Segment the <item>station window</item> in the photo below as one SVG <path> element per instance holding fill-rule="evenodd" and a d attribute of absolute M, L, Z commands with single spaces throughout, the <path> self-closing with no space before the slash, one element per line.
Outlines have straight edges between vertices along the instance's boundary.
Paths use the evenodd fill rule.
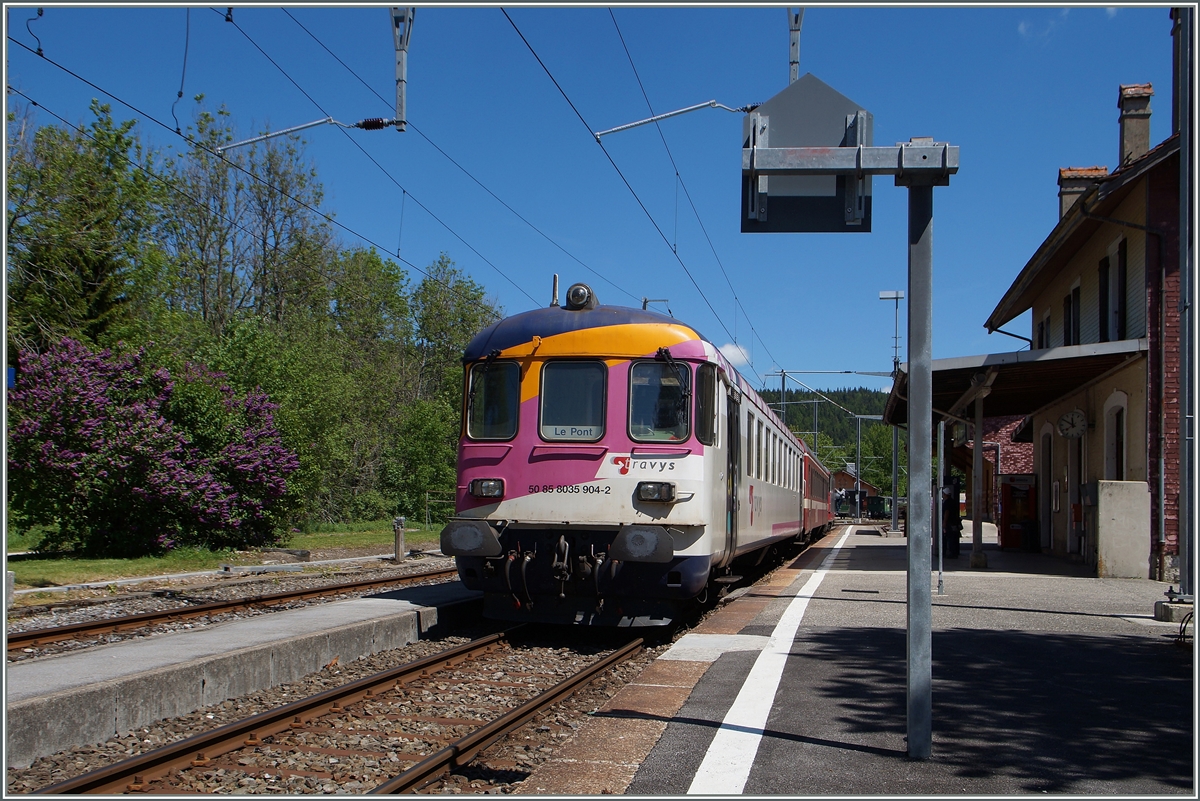
<path fill-rule="evenodd" d="M 637 441 L 685 441 L 689 434 L 689 418 L 690 372 L 686 365 L 676 362 L 648 361 L 633 363 L 630 374 L 630 408 L 629 425 L 631 438 Z"/>
<path fill-rule="evenodd" d="M 710 446 L 716 442 L 716 393 L 717 387 L 716 366 L 711 364 L 703 364 L 698 367 L 696 373 L 696 430 L 697 438 L 701 443 Z"/>
<path fill-rule="evenodd" d="M 467 434 L 470 439 L 505 440 L 513 438 L 517 432 L 519 401 L 520 369 L 515 362 L 492 362 L 473 364 L 470 373 L 470 383 L 468 393 L 468 415 Z"/>
<path fill-rule="evenodd" d="M 545 363 L 542 372 L 540 433 L 545 440 L 594 441 L 603 437 L 605 428 L 604 417 L 607 368 L 602 361 L 555 361 Z"/>

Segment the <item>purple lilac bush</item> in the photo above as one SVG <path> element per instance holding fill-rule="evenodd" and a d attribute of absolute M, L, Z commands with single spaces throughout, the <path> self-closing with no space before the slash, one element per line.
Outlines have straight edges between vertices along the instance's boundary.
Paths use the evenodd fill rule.
<path fill-rule="evenodd" d="M 44 525 L 55 530 L 43 540 L 43 549 L 126 556 L 160 552 L 179 546 L 218 548 L 274 544 L 287 503 L 287 476 L 300 466 L 296 454 L 284 447 L 273 420 L 274 404 L 258 389 L 239 399 L 216 372 L 189 363 L 174 380 L 167 369 L 147 364 L 144 349 L 132 353 L 92 352 L 78 342 L 66 339 L 45 354 L 20 353 L 18 384 L 8 392 L 8 466 L 10 515 L 17 526 Z"/>

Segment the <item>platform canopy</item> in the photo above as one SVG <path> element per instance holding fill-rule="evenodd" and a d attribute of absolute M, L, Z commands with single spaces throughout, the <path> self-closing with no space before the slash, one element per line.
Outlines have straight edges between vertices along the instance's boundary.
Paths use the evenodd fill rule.
<path fill-rule="evenodd" d="M 933 422 L 954 417 L 973 418 L 973 401 L 979 386 L 988 386 L 983 408 L 986 416 L 1030 415 L 1112 371 L 1145 357 L 1149 341 L 1142 339 L 1058 347 L 1045 349 L 950 358 L 933 361 Z M 907 382 L 907 363 L 902 363 L 885 408 L 884 422 L 890 425 L 902 425 L 908 423 Z"/>

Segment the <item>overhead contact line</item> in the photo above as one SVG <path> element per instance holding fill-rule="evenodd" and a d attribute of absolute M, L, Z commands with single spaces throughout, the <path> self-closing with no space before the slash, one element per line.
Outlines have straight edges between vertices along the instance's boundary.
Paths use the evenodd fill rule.
<path fill-rule="evenodd" d="M 585 263 L 573 254 L 517 211 L 444 150 L 409 119 L 406 124 L 446 159 L 522 222 L 557 248 L 568 257 L 609 285 L 636 301 L 641 301 L 640 297 L 630 292 Z M 326 52 L 382 102 L 390 106 L 389 101 L 381 95 L 335 53 L 318 37 L 285 8 L 280 9 L 288 16 Z"/>
<path fill-rule="evenodd" d="M 679 183 L 682 188 L 720 269 L 728 285 L 738 307 L 741 311 L 752 331 L 773 363 L 779 364 L 754 326 L 750 317 L 742 304 L 717 252 L 705 225 L 680 173 L 659 122 L 655 122 L 655 127 L 658 132 Z M 629 62 L 650 114 L 656 115 L 617 21 L 611 6 L 609 12 L 618 36 Z"/>
<path fill-rule="evenodd" d="M 661 228 L 650 213 L 641 199 L 602 142 L 597 142 L 599 147 L 653 226 L 669 249 L 728 337 L 733 341 L 733 336 L 694 277 Z M 582 115 L 521 31 L 503 7 L 502 12 L 513 28 L 588 132 L 589 137 L 595 139 L 592 128 Z"/>
<path fill-rule="evenodd" d="M 319 216 L 327 222 L 384 253 L 391 253 L 390 249 L 336 219 L 332 215 L 315 208 L 301 199 L 295 197 L 227 158 L 221 153 L 215 151 L 194 140 L 189 135 L 181 133 L 177 134 L 171 126 L 72 70 L 48 57 L 42 56 L 43 60 L 83 83 L 133 111 L 141 117 L 168 131 L 172 135 L 180 136 L 191 146 L 225 162 L 229 166 L 260 184 L 276 192 L 281 196 Z M 471 300 L 459 294 L 453 286 L 434 276 L 412 262 L 397 256 L 397 260 L 444 287 L 453 295 L 464 301 Z M 32 48 L 9 35 L 8 40 L 29 52 L 34 53 Z"/>
<path fill-rule="evenodd" d="M 82 127 L 74 128 L 67 119 L 40 103 L 24 92 L 8 84 L 7 91 L 25 98 L 33 107 L 41 109 L 64 125 L 72 128 L 111 154 L 117 155 L 152 180 L 175 192 L 198 208 L 206 209 L 228 225 L 248 236 L 252 237 L 256 234 L 235 220 L 208 207 L 203 201 L 187 192 L 174 181 L 135 161 L 126 154 L 118 152 L 115 147 L 102 145 L 95 137 Z M 284 260 L 283 264 L 305 270 L 315 275 L 316 279 L 310 286 L 327 283 L 347 291 L 354 297 L 365 302 L 371 301 L 352 287 L 344 285 L 331 275 L 326 275 L 306 264 Z"/>
<path fill-rule="evenodd" d="M 528 292 L 480 252 L 411 193 L 356 140 L 345 129 L 340 129 L 342 134 L 356 147 L 398 188 L 408 196 L 413 197 L 415 202 L 433 219 L 441 225 L 450 233 L 531 301 L 536 309 L 540 305 Z M 229 22 L 290 82 L 319 110 L 328 117 L 329 113 L 236 22 L 230 19 Z M 211 9 L 223 17 L 226 17 L 221 12 Z"/>

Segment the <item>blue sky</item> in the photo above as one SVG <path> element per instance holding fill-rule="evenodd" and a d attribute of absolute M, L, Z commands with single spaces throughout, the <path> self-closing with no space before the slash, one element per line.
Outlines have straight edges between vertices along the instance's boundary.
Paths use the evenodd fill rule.
<path fill-rule="evenodd" d="M 894 304 L 878 300 L 880 290 L 906 289 L 907 191 L 876 177 L 872 234 L 740 234 L 741 115 L 708 108 L 652 125 L 603 137 L 609 158 L 590 134 L 650 116 L 638 77 L 656 114 L 711 100 L 733 107 L 764 101 L 788 86 L 789 37 L 785 7 L 513 7 L 504 9 L 570 100 L 568 104 L 499 7 L 421 7 L 417 10 L 409 52 L 408 131 L 349 132 L 383 168 L 373 163 L 332 125 L 305 130 L 306 151 L 317 167 L 345 244 L 374 244 L 423 269 L 444 251 L 511 314 L 550 303 L 552 276 L 591 284 L 604 304 L 637 305 L 642 297 L 668 298 L 671 312 L 732 353 L 734 339 L 752 360 L 744 373 L 891 369 Z M 1021 349 L 1021 341 L 984 332 L 983 321 L 1057 219 L 1057 168 L 1117 164 L 1117 85 L 1152 82 L 1152 143 L 1169 136 L 1171 121 L 1171 27 L 1167 7 L 809 7 L 804 18 L 799 65 L 873 113 L 876 146 L 928 135 L 960 147 L 961 169 L 948 186 L 934 191 L 934 358 Z M 47 56 L 140 109 L 146 117 L 109 98 L 116 119 L 141 118 L 141 133 L 155 148 L 177 150 L 172 109 L 183 76 L 184 95 L 174 112 L 186 126 L 201 92 L 209 109 L 224 104 L 244 137 L 332 116 L 343 123 L 393 114 L 394 54 L 388 7 L 236 6 L 233 26 L 208 7 L 53 7 L 26 28 L 37 8 L 7 6 L 9 36 L 36 48 L 35 33 Z M 57 115 L 85 123 L 94 89 L 9 41 L 6 81 Z M 885 379 L 812 373 L 799 378 L 812 387 L 889 386 Z M 1029 336 L 1027 315 L 1006 327 Z M 908 341 L 901 304 L 901 360 Z M 481 182 L 536 230 L 479 187 Z"/>

